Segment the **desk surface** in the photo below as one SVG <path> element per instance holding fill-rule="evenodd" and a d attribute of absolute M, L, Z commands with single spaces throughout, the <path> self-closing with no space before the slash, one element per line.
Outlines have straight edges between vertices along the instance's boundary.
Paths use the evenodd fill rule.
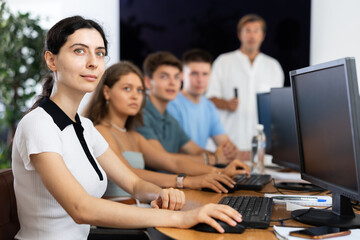
<path fill-rule="evenodd" d="M 188 229 L 164 228 L 159 228 L 156 229 L 172 238 L 179 239 L 207 239 L 212 240 L 243 239 L 273 239 L 277 239 L 273 232 L 272 226 L 267 229 L 247 229 L 241 234 L 228 234 L 206 233 Z M 234 193 L 230 194 L 221 194 L 191 190 L 184 190 L 186 196 L 187 202 L 185 206 L 184 210 L 192 209 L 203 205 L 207 203 L 218 203 L 222 197 L 227 196 L 240 195 L 263 196 L 267 192 L 272 192 L 276 191 L 272 184 L 273 183 L 268 183 L 262 190 L 261 192 L 249 191 L 238 191 Z M 277 205 L 273 204 L 271 219 L 275 220 L 280 218 L 284 219 L 290 217 L 290 212 L 286 211 L 285 205 Z M 286 226 L 306 227 L 309 226 L 292 220 L 288 220 L 284 222 Z M 271 226 L 281 224 L 278 222 L 271 222 Z M 302 194 L 292 192 L 288 194 Z M 303 194 L 309 194 L 308 192 Z"/>

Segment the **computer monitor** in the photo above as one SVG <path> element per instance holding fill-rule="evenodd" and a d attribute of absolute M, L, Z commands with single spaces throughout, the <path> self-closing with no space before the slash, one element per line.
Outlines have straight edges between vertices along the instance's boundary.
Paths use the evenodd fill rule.
<path fill-rule="evenodd" d="M 271 135 L 273 162 L 285 167 L 287 167 L 300 172 L 300 161 L 298 148 L 297 144 L 296 133 L 295 117 L 294 106 L 293 102 L 292 91 L 290 87 L 285 87 L 283 88 L 272 88 L 270 96 L 271 100 Z"/>
<path fill-rule="evenodd" d="M 270 93 L 268 92 L 266 93 L 258 93 L 257 96 L 258 117 L 258 122 L 264 126 L 264 131 L 266 138 L 266 147 L 265 152 L 268 154 L 272 154 L 271 132 L 271 125 L 270 104 Z"/>
<path fill-rule="evenodd" d="M 300 156 L 301 172 L 302 178 L 328 190 L 332 191 L 332 210 L 317 209 L 299 210 L 293 211 L 291 215 L 297 220 L 312 225 L 323 225 L 347 228 L 360 228 L 360 216 L 353 211 L 351 200 L 360 201 L 360 147 L 359 120 L 360 100 L 354 58 L 345 58 L 289 72 L 293 93 L 298 144 Z"/>
<path fill-rule="evenodd" d="M 271 129 L 272 155 L 273 157 L 272 162 L 284 167 L 292 169 L 296 171 L 300 171 L 300 160 L 298 147 L 296 133 L 295 114 L 291 87 L 285 87 L 283 88 L 272 88 L 270 93 L 271 103 Z M 323 191 L 324 189 L 309 183 L 292 181 L 277 181 L 274 185 L 275 187 L 289 190 L 313 192 L 319 191 Z"/>

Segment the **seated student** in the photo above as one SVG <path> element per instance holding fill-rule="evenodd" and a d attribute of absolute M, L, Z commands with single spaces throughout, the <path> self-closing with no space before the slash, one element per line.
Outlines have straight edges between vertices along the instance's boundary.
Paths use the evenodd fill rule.
<path fill-rule="evenodd" d="M 180 89 L 181 83 L 182 64 L 174 55 L 168 52 L 158 52 L 148 55 L 144 62 L 143 67 L 145 84 L 148 90 L 149 95 L 146 101 L 143 118 L 145 126 L 135 129 L 146 138 L 158 149 L 164 149 L 169 152 L 174 153 L 180 152 L 192 155 L 197 155 L 196 161 L 200 162 L 204 162 L 208 164 L 227 163 L 231 160 L 226 158 L 221 145 L 214 154 L 203 149 L 193 142 L 183 130 L 177 121 L 167 112 L 166 108 L 169 102 L 175 98 Z"/>
<path fill-rule="evenodd" d="M 77 16 L 63 19 L 53 26 L 46 35 L 44 57 L 50 72 L 44 83 L 43 92 L 39 99 L 18 124 L 13 143 L 12 158 L 15 191 L 20 228 L 15 239 L 86 239 L 91 225 L 121 228 L 143 228 L 156 226 L 188 228 L 200 222 L 204 222 L 223 232 L 221 226 L 211 218 L 219 218 L 233 226 L 241 220 L 241 215 L 235 210 L 224 205 L 212 204 L 188 211 L 168 211 L 181 209 L 185 203 L 184 193 L 176 189 L 163 189 L 140 178 L 127 167 L 108 146 L 106 141 L 87 118 L 79 117 L 77 109 L 85 93 L 94 91 L 105 69 L 105 57 L 107 53 L 107 41 L 103 30 L 96 22 Z M 100 198 L 106 189 L 107 177 L 141 201 L 150 202 L 152 207 L 146 209 L 114 202 Z"/>
<path fill-rule="evenodd" d="M 117 154 L 120 159 L 140 177 L 161 187 L 171 187 L 199 189 L 200 188 L 210 188 L 218 192 L 228 192 L 218 181 L 220 181 L 232 187 L 233 181 L 227 174 L 231 174 L 228 169 L 224 169 L 224 174 L 215 173 L 215 171 L 221 172 L 222 170 L 207 166 L 191 161 L 191 156 L 180 154 L 170 154 L 163 150 L 156 149 L 141 135 L 132 129 L 142 124 L 142 109 L 145 103 L 145 87 L 143 77 L 141 71 L 135 66 L 129 62 L 124 61 L 113 65 L 106 70 L 85 112 L 85 116 L 92 120 L 98 130 L 109 144 L 111 149 Z M 125 194 L 117 186 L 110 181 L 105 195 L 110 196 L 116 196 Z M 171 174 L 160 173 L 143 169 L 145 164 L 153 169 L 169 171 L 175 173 L 186 173 L 193 175 L 203 174 L 199 176 L 187 176 L 184 178 L 183 174 L 178 176 Z M 244 168 L 248 170 L 247 166 L 241 163 Z"/>
<path fill-rule="evenodd" d="M 205 148 L 209 138 L 211 138 L 217 146 L 223 144 L 223 151 L 234 158 L 245 160 L 250 160 L 250 152 L 241 152 L 232 143 L 226 133 L 220 120 L 219 114 L 214 104 L 203 95 L 206 91 L 210 77 L 212 58 L 208 52 L 198 49 L 193 49 L 184 53 L 183 58 L 183 88 L 176 98 L 167 105 L 167 110 L 179 123 L 188 136 L 198 145 L 203 148 Z"/>

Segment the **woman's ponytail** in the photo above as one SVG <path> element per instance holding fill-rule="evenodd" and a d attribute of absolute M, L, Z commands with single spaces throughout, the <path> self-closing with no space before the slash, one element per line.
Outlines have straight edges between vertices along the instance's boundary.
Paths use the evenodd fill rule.
<path fill-rule="evenodd" d="M 54 86 L 54 77 L 52 72 L 49 72 L 42 78 L 43 86 L 42 94 L 38 96 L 36 101 L 31 108 L 30 107 L 26 113 L 26 114 L 33 110 L 34 109 L 39 105 L 41 101 L 47 97 L 49 98 L 51 94 L 53 86 Z"/>

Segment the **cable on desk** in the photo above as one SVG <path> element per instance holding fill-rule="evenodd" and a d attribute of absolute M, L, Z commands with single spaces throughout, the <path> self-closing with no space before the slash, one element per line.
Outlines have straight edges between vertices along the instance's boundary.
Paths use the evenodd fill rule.
<path fill-rule="evenodd" d="M 280 222 L 281 225 L 279 226 L 285 226 L 284 221 L 293 220 L 295 218 L 300 217 L 308 213 L 312 210 L 316 208 L 309 208 L 308 210 L 300 214 L 299 214 L 296 216 L 283 219 L 281 218 L 274 220 L 275 219 L 270 219 L 270 222 Z M 328 209 L 332 207 L 333 206 L 329 206 L 329 207 L 323 209 Z"/>
<path fill-rule="evenodd" d="M 271 192 L 272 193 L 276 193 L 285 194 L 290 192 L 291 193 L 306 192 L 310 192 L 310 191 L 305 189 L 305 190 L 298 191 L 296 190 L 287 190 L 283 191 L 279 189 L 279 188 L 275 186 L 276 184 L 275 185 L 275 180 L 276 179 L 272 178 L 272 183 L 274 187 L 275 189 L 276 187 L 277 192 Z M 317 195 L 326 191 L 328 191 L 324 189 L 324 190 L 314 192 L 308 195 Z"/>
<path fill-rule="evenodd" d="M 304 215 L 308 213 L 313 209 L 315 208 L 309 208 L 308 210 L 294 217 L 285 218 L 285 219 L 280 218 L 276 220 L 274 220 L 270 219 L 270 222 L 280 222 L 281 226 L 285 226 L 284 221 L 286 221 L 294 219 L 295 217 L 299 217 Z"/>

